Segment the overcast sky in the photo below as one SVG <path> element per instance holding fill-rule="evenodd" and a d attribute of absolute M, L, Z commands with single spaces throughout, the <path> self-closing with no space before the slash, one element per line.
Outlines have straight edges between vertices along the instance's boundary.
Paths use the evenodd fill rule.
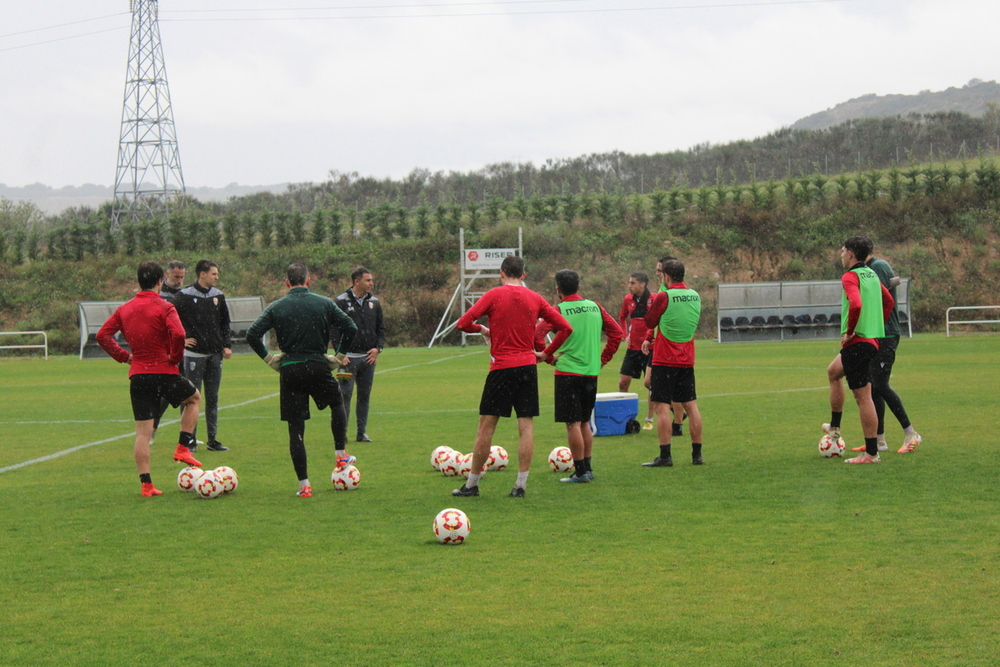
<path fill-rule="evenodd" d="M 497 2 L 433 0 L 161 0 L 159 20 L 184 176 L 188 187 L 325 181 L 331 169 L 398 178 L 415 169 L 468 171 L 501 161 L 543 161 L 617 149 L 631 153 L 656 153 L 765 135 L 802 117 L 864 94 L 914 93 L 963 85 L 973 78 L 998 79 L 997 38 L 1000 4 L 994 0 L 830 0 L 781 2 L 725 0 L 533 0 Z M 2 0 L 0 14 L 0 182 L 13 187 L 38 182 L 53 186 L 114 183 L 130 22 L 128 0 Z"/>

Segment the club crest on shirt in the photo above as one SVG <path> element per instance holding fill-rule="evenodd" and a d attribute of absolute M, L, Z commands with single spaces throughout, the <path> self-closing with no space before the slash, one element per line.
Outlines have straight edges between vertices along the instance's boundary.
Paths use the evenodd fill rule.
<path fill-rule="evenodd" d="M 213 300 L 214 305 L 217 306 L 218 306 L 219 302 L 218 297 L 214 297 Z"/>
<path fill-rule="evenodd" d="M 369 308 L 372 309 L 373 309 L 374 305 L 373 302 L 369 301 L 368 304 Z"/>

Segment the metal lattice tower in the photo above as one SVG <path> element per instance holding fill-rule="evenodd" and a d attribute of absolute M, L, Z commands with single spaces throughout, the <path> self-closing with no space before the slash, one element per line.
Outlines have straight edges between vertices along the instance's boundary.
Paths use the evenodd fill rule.
<path fill-rule="evenodd" d="M 132 0 L 129 7 L 132 14 L 131 35 L 123 106 L 112 218 L 112 227 L 166 217 L 170 199 L 185 192 L 158 23 L 158 0 Z"/>

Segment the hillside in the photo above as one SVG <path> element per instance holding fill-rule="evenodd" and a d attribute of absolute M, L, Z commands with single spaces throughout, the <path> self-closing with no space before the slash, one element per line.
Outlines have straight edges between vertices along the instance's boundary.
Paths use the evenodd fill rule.
<path fill-rule="evenodd" d="M 950 87 L 946 90 L 937 92 L 926 90 L 914 95 L 892 94 L 880 96 L 875 94 L 865 95 L 839 104 L 827 110 L 810 115 L 795 122 L 791 129 L 820 130 L 832 127 L 852 120 L 948 112 L 957 112 L 976 117 L 984 116 L 989 104 L 1000 104 L 1000 85 L 995 81 L 983 81 L 974 79 L 961 88 Z"/>

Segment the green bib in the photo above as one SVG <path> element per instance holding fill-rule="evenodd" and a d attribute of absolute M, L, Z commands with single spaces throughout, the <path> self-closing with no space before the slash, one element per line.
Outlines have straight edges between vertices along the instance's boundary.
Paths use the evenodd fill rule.
<path fill-rule="evenodd" d="M 859 290 L 862 302 L 861 312 L 854 332 L 858 337 L 872 339 L 885 337 L 882 306 L 881 283 L 876 273 L 866 266 L 861 266 L 850 270 L 858 276 L 859 282 Z M 841 334 L 847 333 L 849 310 L 849 304 L 846 293 L 842 293 Z"/>
<path fill-rule="evenodd" d="M 699 294 L 691 289 L 679 288 L 665 290 L 669 301 L 666 309 L 660 319 L 659 324 L 660 333 L 671 342 L 683 343 L 691 341 L 694 337 L 700 317 L 701 309 L 701 302 Z"/>
<path fill-rule="evenodd" d="M 590 376 L 600 375 L 601 363 L 601 339 L 603 328 L 603 319 L 599 305 L 589 300 L 561 301 L 557 307 L 574 330 L 558 350 L 559 357 L 556 363 L 556 369 L 562 372 Z"/>

